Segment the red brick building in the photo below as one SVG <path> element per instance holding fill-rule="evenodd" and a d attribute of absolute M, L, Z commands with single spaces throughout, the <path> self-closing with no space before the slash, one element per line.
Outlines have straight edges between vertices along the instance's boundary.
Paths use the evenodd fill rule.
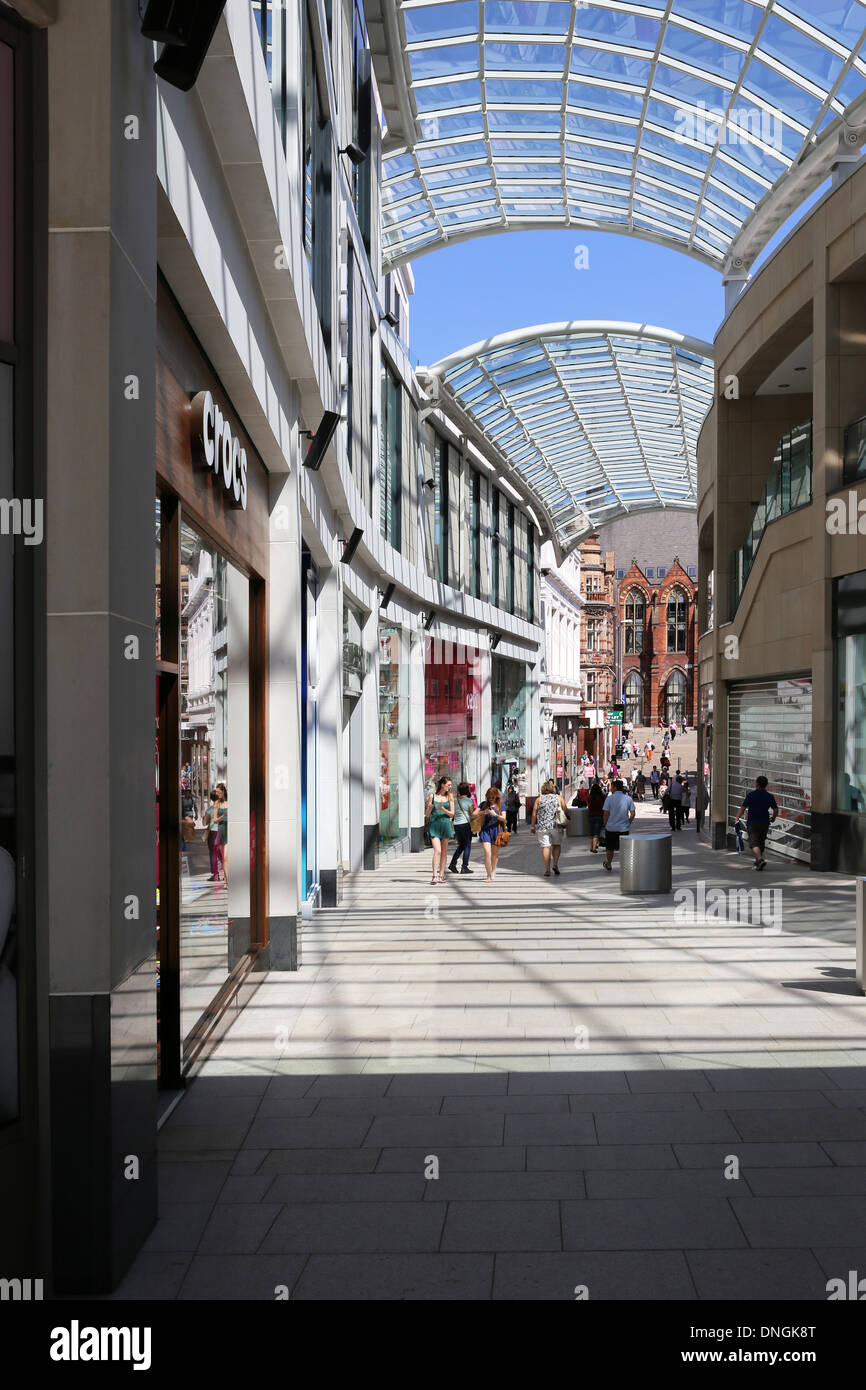
<path fill-rule="evenodd" d="M 679 724 L 684 717 L 693 727 L 697 713 L 696 609 L 697 586 L 676 558 L 661 581 L 651 582 L 634 561 L 619 584 L 617 617 L 619 625 L 625 719 L 636 726 L 655 727 L 661 721 L 666 724 L 673 718 Z"/>

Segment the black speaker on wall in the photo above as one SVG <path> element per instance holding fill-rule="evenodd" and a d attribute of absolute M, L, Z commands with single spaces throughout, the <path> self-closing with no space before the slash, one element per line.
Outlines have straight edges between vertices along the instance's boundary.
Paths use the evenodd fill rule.
<path fill-rule="evenodd" d="M 189 91 L 195 84 L 225 5 L 225 0 L 148 0 L 141 28 L 144 37 L 165 45 L 154 67 L 156 74 L 165 81 L 183 91 Z"/>

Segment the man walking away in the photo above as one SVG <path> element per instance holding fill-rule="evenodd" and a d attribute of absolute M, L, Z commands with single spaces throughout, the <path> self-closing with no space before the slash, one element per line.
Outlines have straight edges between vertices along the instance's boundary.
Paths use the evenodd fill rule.
<path fill-rule="evenodd" d="M 689 822 L 691 805 L 691 789 L 688 780 L 687 773 L 682 776 L 682 813 L 684 822 Z"/>
<path fill-rule="evenodd" d="M 755 860 L 755 869 L 761 871 L 766 867 L 764 849 L 769 828 L 778 816 L 778 807 L 775 797 L 767 791 L 768 781 L 766 776 L 761 775 L 756 778 L 755 788 L 746 795 L 738 812 L 737 819 L 746 816 L 746 826 L 749 845 L 753 852 Z"/>
<path fill-rule="evenodd" d="M 657 765 L 654 764 L 650 776 L 650 781 L 652 789 L 653 797 L 657 801 L 659 797 L 659 787 L 660 775 Z"/>
<path fill-rule="evenodd" d="M 630 826 L 636 814 L 634 803 L 623 789 L 622 782 L 618 779 L 614 782 L 612 791 L 605 801 L 603 815 L 605 835 L 606 859 L 602 867 L 611 873 L 613 856 L 620 843 L 620 836 L 630 834 Z"/>
<path fill-rule="evenodd" d="M 680 774 L 678 773 L 668 789 L 669 803 L 669 822 L 672 830 L 678 831 L 682 829 L 683 805 L 683 788 Z"/>

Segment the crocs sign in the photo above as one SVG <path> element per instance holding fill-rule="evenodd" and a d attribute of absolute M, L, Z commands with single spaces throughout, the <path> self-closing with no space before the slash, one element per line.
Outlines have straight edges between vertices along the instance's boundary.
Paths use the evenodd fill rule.
<path fill-rule="evenodd" d="M 247 457 L 236 436 L 232 433 L 231 426 L 209 391 L 198 392 L 191 402 L 191 439 L 198 442 L 203 461 L 216 478 L 220 479 L 232 505 L 245 510 L 247 506 Z"/>

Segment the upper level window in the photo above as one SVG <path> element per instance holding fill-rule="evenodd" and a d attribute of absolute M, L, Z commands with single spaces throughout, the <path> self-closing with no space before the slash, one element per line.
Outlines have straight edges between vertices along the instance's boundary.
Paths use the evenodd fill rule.
<path fill-rule="evenodd" d="M 686 597 L 681 589 L 673 589 L 669 596 L 667 606 L 667 652 L 686 652 L 686 635 L 688 604 Z"/>
<path fill-rule="evenodd" d="M 494 487 L 492 496 L 491 535 L 491 596 L 493 604 L 498 607 L 500 602 L 499 588 L 500 582 L 500 539 L 499 535 L 500 515 L 500 494 Z"/>
<path fill-rule="evenodd" d="M 602 622 L 600 619 L 587 619 L 586 624 L 586 650 L 590 652 L 600 651 Z"/>
<path fill-rule="evenodd" d="M 528 521 L 527 528 L 527 617 L 530 622 L 535 622 L 535 535 L 532 523 Z"/>
<path fill-rule="evenodd" d="M 437 576 L 445 585 L 449 582 L 448 559 L 449 529 L 449 492 L 448 447 L 446 441 L 434 434 L 434 546 L 437 559 Z"/>
<path fill-rule="evenodd" d="M 330 121 L 322 118 L 322 108 L 309 15 L 304 10 L 303 164 L 302 171 L 304 195 L 303 238 L 316 305 L 326 349 L 330 356 L 332 323 L 331 304 L 331 204 L 332 200 L 331 135 Z"/>
<path fill-rule="evenodd" d="M 508 612 L 513 614 L 515 606 L 515 506 L 510 501 L 507 505 L 506 541 L 506 560 L 507 564 L 506 579 L 506 607 Z"/>
<path fill-rule="evenodd" d="M 394 548 L 399 550 L 401 546 L 402 520 L 402 396 L 401 385 L 388 366 L 382 365 L 382 400 L 380 430 L 380 524 L 382 533 Z"/>
<path fill-rule="evenodd" d="M 624 611 L 624 653 L 629 654 L 642 654 L 644 645 L 645 607 L 644 595 L 638 590 L 631 590 L 627 596 Z"/>
<path fill-rule="evenodd" d="M 474 597 L 481 598 L 481 476 L 476 470 L 471 473 L 470 506 L 470 546 L 471 578 L 471 592 Z"/>

